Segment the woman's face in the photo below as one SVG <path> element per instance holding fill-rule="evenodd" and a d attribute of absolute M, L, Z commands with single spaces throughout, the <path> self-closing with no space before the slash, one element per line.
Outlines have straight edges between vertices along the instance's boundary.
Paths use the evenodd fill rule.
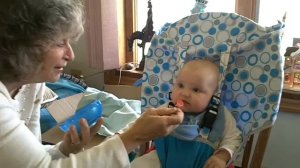
<path fill-rule="evenodd" d="M 41 63 L 35 76 L 34 82 L 54 82 L 58 80 L 59 80 L 60 76 L 64 69 L 67 65 L 68 62 L 73 61 L 75 57 L 73 51 L 69 42 L 69 40 L 63 40 L 61 41 L 53 44 L 49 46 L 49 48 L 45 53 L 43 61 Z"/>

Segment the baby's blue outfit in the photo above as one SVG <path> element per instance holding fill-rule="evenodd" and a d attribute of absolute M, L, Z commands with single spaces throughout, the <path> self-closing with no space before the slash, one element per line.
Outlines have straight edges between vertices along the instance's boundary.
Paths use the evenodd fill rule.
<path fill-rule="evenodd" d="M 213 154 L 214 150 L 211 146 L 202 142 L 194 141 L 181 140 L 172 136 L 169 136 L 155 140 L 156 149 L 162 168 L 202 168 L 209 157 Z"/>

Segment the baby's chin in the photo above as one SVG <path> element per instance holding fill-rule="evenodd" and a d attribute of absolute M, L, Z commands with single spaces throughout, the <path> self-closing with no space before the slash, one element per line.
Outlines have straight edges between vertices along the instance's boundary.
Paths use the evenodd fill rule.
<path fill-rule="evenodd" d="M 196 111 L 185 109 L 187 110 L 183 110 L 183 112 L 192 113 L 197 114 L 199 114 L 205 111 Z"/>

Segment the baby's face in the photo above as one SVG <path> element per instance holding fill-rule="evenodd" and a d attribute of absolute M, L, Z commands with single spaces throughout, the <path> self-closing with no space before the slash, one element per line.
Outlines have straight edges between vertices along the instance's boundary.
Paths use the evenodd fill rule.
<path fill-rule="evenodd" d="M 177 99 L 178 100 L 182 100 L 184 104 L 184 105 L 181 109 L 185 112 L 201 112 L 205 110 L 211 99 L 211 98 L 215 91 L 217 84 L 217 76 L 218 72 L 214 73 L 213 73 L 209 70 L 206 68 L 197 68 L 197 70 L 188 68 L 183 68 L 178 75 L 176 81 L 172 90 L 172 102 L 176 104 Z"/>

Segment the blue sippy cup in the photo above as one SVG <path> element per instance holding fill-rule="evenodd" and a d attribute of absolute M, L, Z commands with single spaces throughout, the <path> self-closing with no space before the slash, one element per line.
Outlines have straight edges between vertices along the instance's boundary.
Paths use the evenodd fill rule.
<path fill-rule="evenodd" d="M 80 133 L 80 126 L 79 122 L 81 118 L 85 118 L 86 119 L 89 126 L 93 126 L 96 122 L 102 115 L 102 105 L 100 101 L 98 100 L 96 100 L 92 102 L 83 107 L 75 112 L 75 114 L 69 118 L 58 127 L 64 132 L 68 132 L 71 125 L 73 125 L 75 126 L 78 133 Z"/>

